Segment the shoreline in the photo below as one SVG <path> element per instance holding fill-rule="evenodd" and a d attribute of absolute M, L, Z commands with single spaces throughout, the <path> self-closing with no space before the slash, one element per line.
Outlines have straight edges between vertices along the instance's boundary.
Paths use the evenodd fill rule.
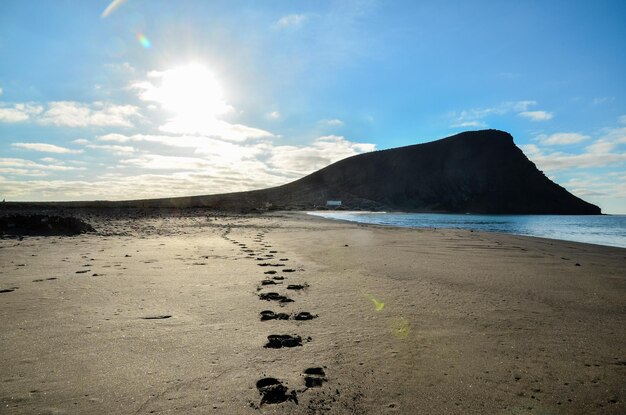
<path fill-rule="evenodd" d="M 325 217 L 319 214 L 315 211 L 305 211 L 304 214 L 330 220 L 363 225 L 372 225 L 385 227 L 411 229 L 440 229 L 463 230 L 469 232 L 484 232 L 505 235 L 521 236 L 525 237 L 545 239 L 564 242 L 580 243 L 598 246 L 626 249 L 626 246 L 614 245 L 566 239 L 549 238 L 544 236 L 505 232 L 496 230 L 486 230 L 457 227 L 447 227 L 399 225 L 370 223 L 340 218 Z M 349 211 L 328 211 L 332 213 L 361 214 L 379 214 L 383 213 L 388 214 L 405 214 L 409 215 L 414 214 L 409 212 L 371 212 Z M 509 216 L 526 216 L 524 215 L 506 215 L 472 214 L 469 216 L 488 216 L 492 217 Z M 579 215 L 526 215 L 531 216 L 545 217 L 548 216 L 568 216 L 575 217 Z M 626 217 L 626 215 L 596 215 L 601 216 Z M 439 214 L 442 215 L 461 215 L 459 214 Z"/>
<path fill-rule="evenodd" d="M 30 237 L 0 240 L 0 289 L 13 289 L 0 294 L 0 363 L 4 369 L 0 385 L 0 405 L 5 413 L 223 413 L 246 414 L 373 413 L 425 414 L 622 413 L 626 410 L 626 332 L 626 255 L 623 248 L 504 234 L 446 229 L 412 229 L 327 220 L 298 211 L 257 215 L 208 215 L 91 218 L 98 233 L 70 237 Z M 263 403 L 258 381 L 276 378 L 298 400 L 286 399 L 279 403 Z M 300 336 L 302 345 L 276 349 L 264 347 L 270 335 Z M 259 313 L 267 310 L 292 316 L 303 311 L 318 316 L 312 320 L 260 320 Z M 295 301 L 283 304 L 261 300 L 258 295 L 274 291 Z M 320 386 L 306 387 L 306 370 L 321 368 Z M 261 285 L 270 278 L 277 284 Z M 303 288 L 287 289 L 288 284 Z"/>

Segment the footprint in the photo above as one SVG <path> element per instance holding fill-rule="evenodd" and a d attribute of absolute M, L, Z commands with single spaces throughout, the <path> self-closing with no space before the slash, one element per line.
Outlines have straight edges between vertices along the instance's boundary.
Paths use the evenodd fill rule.
<path fill-rule="evenodd" d="M 0 289 L 0 293 L 7 293 L 12 292 L 19 288 L 20 287 L 10 287 L 12 288 Z"/>
<path fill-rule="evenodd" d="M 311 320 L 318 317 L 317 315 L 314 315 L 309 312 L 303 311 L 305 312 L 300 312 L 294 315 L 293 318 L 294 320 L 303 321 L 307 320 Z"/>
<path fill-rule="evenodd" d="M 90 270 L 79 270 L 81 271 L 76 271 L 76 274 L 80 274 L 90 272 Z"/>
<path fill-rule="evenodd" d="M 257 381 L 256 386 L 262 398 L 260 405 L 267 404 L 279 404 L 290 400 L 298 404 L 296 391 L 289 392 L 288 388 L 283 385 L 280 381 L 274 378 L 264 378 Z"/>
<path fill-rule="evenodd" d="M 284 335 L 268 335 L 268 343 L 263 347 L 268 348 L 273 348 L 275 349 L 287 347 L 289 348 L 298 346 L 302 346 L 302 339 L 300 336 Z"/>
<path fill-rule="evenodd" d="M 281 281 L 285 279 L 285 277 L 281 276 L 275 276 L 271 278 L 274 280 L 276 280 Z"/>
<path fill-rule="evenodd" d="M 260 263 L 256 265 L 265 267 L 268 266 L 277 267 L 281 267 L 285 266 L 284 264 L 280 264 L 264 263 Z"/>
<path fill-rule="evenodd" d="M 261 283 L 263 286 L 268 285 L 273 285 L 280 284 L 273 280 L 262 280 Z"/>
<path fill-rule="evenodd" d="M 58 278 L 54 277 L 49 277 L 51 278 L 40 279 L 36 279 L 31 282 L 41 282 L 46 281 L 55 280 Z"/>
<path fill-rule="evenodd" d="M 315 367 L 313 368 L 309 368 L 304 370 L 305 380 L 305 386 L 308 388 L 317 387 L 321 387 L 323 383 L 327 381 L 327 379 L 324 370 L 320 367 Z"/>
<path fill-rule="evenodd" d="M 260 300 L 273 301 L 277 301 L 281 303 L 284 303 L 293 302 L 293 300 L 285 296 L 283 296 L 275 292 L 271 292 L 267 293 L 263 293 L 259 295 Z"/>
<path fill-rule="evenodd" d="M 264 274 L 272 275 L 277 273 L 277 271 L 273 270 L 268 270 L 270 271 L 265 271 Z"/>
<path fill-rule="evenodd" d="M 287 289 L 292 290 L 302 290 L 309 287 L 309 285 L 305 283 L 306 284 L 289 284 L 287 287 Z"/>
<path fill-rule="evenodd" d="M 290 259 L 286 258 L 282 258 L 278 260 L 282 261 L 287 261 Z"/>
<path fill-rule="evenodd" d="M 282 272 L 288 273 L 292 273 L 297 271 L 295 269 L 287 268 L 285 269 L 283 269 Z"/>
<path fill-rule="evenodd" d="M 171 318 L 173 316 L 171 315 L 155 315 L 157 316 L 152 316 L 142 317 L 142 319 L 150 320 L 167 319 Z"/>
<path fill-rule="evenodd" d="M 273 311 L 269 310 L 265 310 L 260 312 L 260 316 L 261 321 L 274 320 L 287 320 L 289 319 L 289 315 L 285 313 L 274 313 Z"/>

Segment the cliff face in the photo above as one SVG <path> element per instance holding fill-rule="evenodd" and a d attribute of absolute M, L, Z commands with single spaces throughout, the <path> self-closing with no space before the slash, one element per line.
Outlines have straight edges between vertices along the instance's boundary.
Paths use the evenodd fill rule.
<path fill-rule="evenodd" d="M 318 195 L 318 204 L 324 199 L 341 199 L 347 206 L 382 208 L 412 211 L 474 213 L 569 214 L 600 214 L 599 208 L 578 198 L 551 181 L 531 163 L 514 143 L 510 134 L 495 129 L 463 133 L 433 142 L 360 155 L 340 161 L 302 179 L 281 187 L 296 196 L 294 200 L 306 201 L 314 201 L 312 195 Z"/>
<path fill-rule="evenodd" d="M 463 133 L 433 142 L 363 154 L 344 159 L 294 182 L 279 187 L 248 192 L 163 200 L 163 206 L 195 205 L 227 209 L 271 207 L 275 209 L 310 209 L 316 206 L 324 206 L 327 200 L 341 200 L 345 209 L 379 209 L 426 212 L 521 214 L 601 214 L 599 208 L 573 195 L 547 178 L 523 153 L 514 143 L 510 134 L 495 129 Z"/>

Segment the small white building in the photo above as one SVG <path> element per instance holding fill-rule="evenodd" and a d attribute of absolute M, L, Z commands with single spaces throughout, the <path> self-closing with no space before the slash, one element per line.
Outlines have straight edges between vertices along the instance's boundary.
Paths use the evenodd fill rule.
<path fill-rule="evenodd" d="M 326 205 L 328 207 L 338 207 L 342 205 L 342 202 L 339 200 L 327 200 Z"/>

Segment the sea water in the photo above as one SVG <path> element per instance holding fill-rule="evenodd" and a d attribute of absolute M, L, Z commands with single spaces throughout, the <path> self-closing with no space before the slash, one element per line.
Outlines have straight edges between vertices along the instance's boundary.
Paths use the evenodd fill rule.
<path fill-rule="evenodd" d="M 488 215 L 466 214 L 426 214 L 370 212 L 324 211 L 307 212 L 325 218 L 344 220 L 362 223 L 404 227 L 427 228 L 446 228 L 496 232 L 581 242 L 626 248 L 626 215 Z"/>

